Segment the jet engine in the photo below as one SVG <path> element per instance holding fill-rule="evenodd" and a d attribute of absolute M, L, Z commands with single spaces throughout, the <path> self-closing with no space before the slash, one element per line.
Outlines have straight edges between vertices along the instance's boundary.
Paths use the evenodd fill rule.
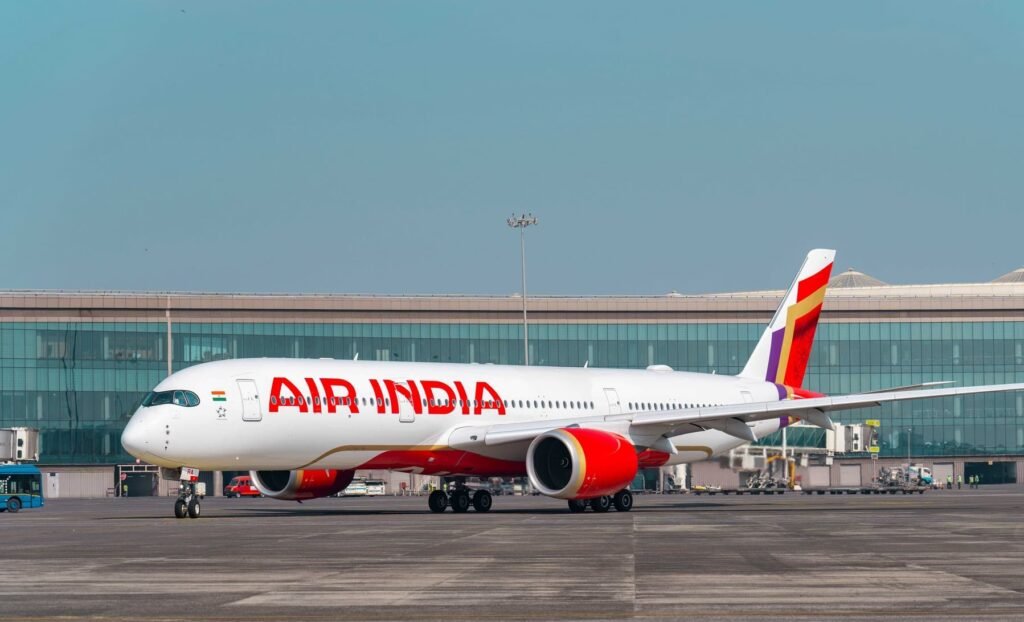
<path fill-rule="evenodd" d="M 280 500 L 303 500 L 329 496 L 344 490 L 353 479 L 354 471 L 348 470 L 343 471 L 328 469 L 302 469 L 289 471 L 251 471 L 250 475 L 255 486 L 264 496 Z"/>
<path fill-rule="evenodd" d="M 638 471 L 638 462 L 636 450 L 633 444 L 620 435 L 594 429 L 572 428 L 563 428 L 545 432 L 534 439 L 528 449 L 526 467 L 532 485 L 545 495 L 562 499 L 585 499 L 611 495 L 627 487 Z"/>

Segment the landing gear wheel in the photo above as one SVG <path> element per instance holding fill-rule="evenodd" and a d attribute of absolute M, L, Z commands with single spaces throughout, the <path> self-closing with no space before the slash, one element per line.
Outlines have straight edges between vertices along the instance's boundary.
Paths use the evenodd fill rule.
<path fill-rule="evenodd" d="M 9 513 L 17 513 L 22 507 L 22 503 L 20 499 L 16 497 L 12 497 L 7 500 L 6 508 Z"/>
<path fill-rule="evenodd" d="M 468 493 L 464 490 L 456 490 L 449 494 L 449 501 L 453 512 L 458 513 L 463 513 L 469 510 L 470 500 Z"/>
<path fill-rule="evenodd" d="M 597 497 L 590 500 L 590 505 L 593 511 L 598 512 L 607 512 L 611 509 L 612 502 L 610 496 L 600 496 L 602 497 Z"/>
<path fill-rule="evenodd" d="M 176 518 L 181 519 L 186 518 L 188 514 L 188 505 L 183 499 L 179 499 L 175 501 L 174 509 L 174 513 Z"/>
<path fill-rule="evenodd" d="M 485 490 L 479 490 L 473 494 L 472 505 L 477 512 L 486 512 L 490 510 L 493 502 L 491 494 Z"/>
<path fill-rule="evenodd" d="M 442 513 L 448 507 L 448 497 L 444 492 L 437 490 L 431 492 L 428 498 L 428 505 L 430 510 L 435 513 Z"/>
<path fill-rule="evenodd" d="M 571 513 L 580 513 L 584 512 L 587 506 L 587 501 L 578 499 L 568 500 L 568 508 Z"/>
<path fill-rule="evenodd" d="M 624 489 L 615 494 L 612 499 L 614 505 L 617 511 L 626 512 L 630 511 L 633 506 L 633 497 L 630 491 Z"/>
<path fill-rule="evenodd" d="M 187 508 L 188 516 L 194 519 L 200 517 L 201 513 L 201 505 L 198 499 L 193 498 L 188 504 Z"/>

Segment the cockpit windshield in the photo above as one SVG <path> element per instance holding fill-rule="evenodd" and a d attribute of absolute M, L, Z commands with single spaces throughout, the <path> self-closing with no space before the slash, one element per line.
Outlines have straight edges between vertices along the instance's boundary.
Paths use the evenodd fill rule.
<path fill-rule="evenodd" d="M 200 402 L 199 398 L 195 392 L 184 390 L 170 390 L 166 391 L 157 391 L 151 392 L 142 400 L 142 407 L 165 405 L 171 404 L 184 407 L 192 407 L 197 406 Z"/>

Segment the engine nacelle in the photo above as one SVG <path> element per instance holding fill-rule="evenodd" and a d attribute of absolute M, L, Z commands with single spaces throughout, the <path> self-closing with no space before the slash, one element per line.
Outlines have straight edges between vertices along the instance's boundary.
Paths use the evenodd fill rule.
<path fill-rule="evenodd" d="M 343 471 L 328 469 L 301 469 L 289 471 L 250 471 L 250 475 L 255 486 L 266 497 L 282 500 L 302 500 L 329 496 L 342 491 L 351 483 L 355 471 L 347 470 Z"/>
<path fill-rule="evenodd" d="M 527 471 L 532 485 L 545 495 L 562 499 L 586 499 L 613 494 L 627 487 L 638 471 L 638 461 L 635 446 L 620 435 L 599 430 L 578 428 L 563 428 L 546 432 L 535 438 L 529 447 L 526 462 Z"/>

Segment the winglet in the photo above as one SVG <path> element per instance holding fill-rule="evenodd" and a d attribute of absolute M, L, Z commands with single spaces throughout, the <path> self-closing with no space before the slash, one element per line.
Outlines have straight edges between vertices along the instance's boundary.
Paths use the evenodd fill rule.
<path fill-rule="evenodd" d="M 828 249 L 815 249 L 808 253 L 798 274 L 739 376 L 771 382 L 791 387 L 801 387 L 812 346 L 818 320 L 836 252 Z"/>

